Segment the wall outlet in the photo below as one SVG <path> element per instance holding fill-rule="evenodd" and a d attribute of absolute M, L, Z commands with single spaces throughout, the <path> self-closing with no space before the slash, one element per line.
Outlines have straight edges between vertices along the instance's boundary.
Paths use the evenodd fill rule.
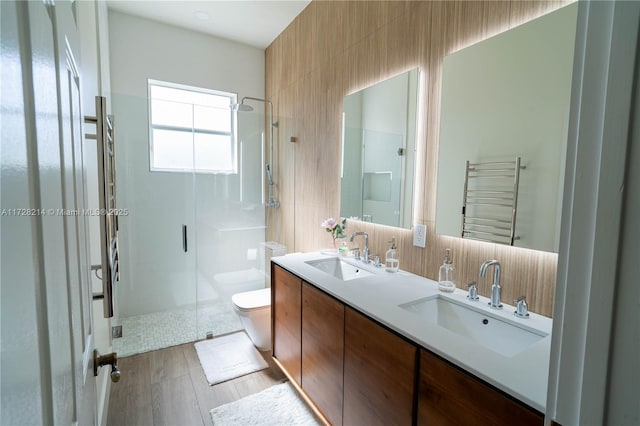
<path fill-rule="evenodd" d="M 426 244 L 426 234 L 427 230 L 426 225 L 422 224 L 415 224 L 413 232 L 413 246 L 425 248 Z"/>

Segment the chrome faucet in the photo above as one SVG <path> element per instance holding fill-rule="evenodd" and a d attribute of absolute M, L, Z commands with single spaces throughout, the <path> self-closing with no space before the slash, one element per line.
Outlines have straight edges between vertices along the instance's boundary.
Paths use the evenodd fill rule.
<path fill-rule="evenodd" d="M 369 250 L 368 239 L 368 235 L 366 232 L 360 231 L 352 234 L 350 238 L 350 242 L 354 242 L 353 241 L 356 236 L 363 236 L 365 245 L 362 251 L 362 256 L 361 258 L 364 263 L 369 263 Z"/>
<path fill-rule="evenodd" d="M 477 282 L 474 281 L 465 285 L 465 286 L 468 290 L 468 293 L 467 298 L 471 301 L 477 301 L 479 300 L 477 286 Z"/>
<path fill-rule="evenodd" d="M 496 309 L 500 309 L 504 306 L 501 303 L 501 295 L 500 276 L 501 270 L 500 263 L 496 260 L 487 260 L 481 265 L 479 273 L 480 277 L 484 277 L 489 266 L 494 266 L 494 280 L 491 289 L 491 296 L 489 304 L 491 308 Z"/>

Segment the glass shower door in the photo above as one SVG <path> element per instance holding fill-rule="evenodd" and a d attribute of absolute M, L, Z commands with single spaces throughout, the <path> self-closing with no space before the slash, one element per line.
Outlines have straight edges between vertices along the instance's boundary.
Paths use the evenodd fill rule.
<path fill-rule="evenodd" d="M 118 178 L 118 204 L 129 211 L 129 215 L 120 217 L 120 227 L 121 273 L 115 297 L 118 320 L 116 325 L 122 325 L 122 337 L 113 339 L 114 350 L 122 357 L 196 340 L 196 307 L 194 199 L 194 172 L 163 172 L 150 170 L 149 111 L 149 102 L 147 98 L 113 93 L 113 111 L 118 124 L 116 173 Z"/>
<path fill-rule="evenodd" d="M 235 146 L 236 168 L 235 173 L 213 174 L 197 173 L 195 177 L 195 213 L 197 256 L 196 264 L 198 337 L 214 336 L 241 330 L 242 326 L 233 308 L 231 298 L 234 294 L 266 287 L 264 258 L 265 224 L 264 201 L 263 197 L 265 153 L 265 115 L 258 112 L 237 113 L 237 140 Z"/>
<path fill-rule="evenodd" d="M 113 340 L 114 349 L 122 357 L 241 330 L 242 326 L 231 302 L 232 294 L 265 287 L 268 266 L 265 261 L 265 213 L 264 208 L 265 114 L 255 112 L 236 115 L 227 104 L 192 104 L 189 111 L 166 113 L 161 126 L 155 114 L 168 102 L 113 93 L 113 109 L 118 125 L 117 150 L 118 206 L 129 210 L 129 215 L 120 217 L 121 278 L 115 293 L 117 320 L 114 325 L 122 325 L 122 337 Z M 224 130 L 210 129 L 211 121 L 226 118 L 237 133 L 237 140 L 228 138 Z M 181 117 L 191 116 L 193 132 L 185 132 Z M 189 160 L 191 169 L 175 170 L 177 162 Z M 178 104 L 165 106 L 167 111 L 180 111 L 187 107 Z M 183 147 L 188 156 L 179 150 L 171 153 L 170 147 Z M 153 113 L 149 114 L 149 105 L 154 106 Z M 168 154 L 161 156 L 160 147 Z M 224 164 L 223 158 L 234 159 Z"/>

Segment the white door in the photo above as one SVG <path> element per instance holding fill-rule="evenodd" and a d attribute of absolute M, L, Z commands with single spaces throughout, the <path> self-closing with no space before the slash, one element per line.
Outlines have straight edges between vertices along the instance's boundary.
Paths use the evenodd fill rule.
<path fill-rule="evenodd" d="M 92 362 L 93 350 L 90 283 L 86 221 L 83 210 L 86 205 L 80 102 L 80 79 L 75 53 L 79 50 L 73 3 L 64 1 L 30 2 L 2 1 L 2 132 L 1 181 L 1 310 L 2 332 L 0 345 L 2 386 L 0 424 L 95 424 L 95 387 Z"/>

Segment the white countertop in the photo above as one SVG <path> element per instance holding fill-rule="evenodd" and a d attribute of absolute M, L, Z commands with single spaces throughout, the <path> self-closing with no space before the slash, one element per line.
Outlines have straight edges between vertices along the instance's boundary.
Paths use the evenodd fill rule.
<path fill-rule="evenodd" d="M 297 253 L 271 258 L 274 262 L 338 299 L 381 323 L 419 345 L 433 352 L 527 404 L 540 412 L 545 413 L 552 323 L 552 319 L 533 313 L 526 319 L 514 318 L 514 306 L 505 304 L 502 310 L 490 309 L 487 304 L 488 299 L 481 296 L 479 301 L 473 302 L 466 298 L 467 292 L 457 289 L 452 293 L 439 292 L 437 282 L 402 270 L 394 274 L 348 257 L 341 257 L 344 261 L 374 273 L 374 275 L 347 281 L 340 280 L 306 263 L 307 261 L 331 257 L 318 253 Z M 510 357 L 506 357 L 483 346 L 437 325 L 426 322 L 417 315 L 399 307 L 399 305 L 434 295 L 438 295 L 484 311 L 489 315 L 517 324 L 522 328 L 535 330 L 546 335 L 525 350 Z"/>

